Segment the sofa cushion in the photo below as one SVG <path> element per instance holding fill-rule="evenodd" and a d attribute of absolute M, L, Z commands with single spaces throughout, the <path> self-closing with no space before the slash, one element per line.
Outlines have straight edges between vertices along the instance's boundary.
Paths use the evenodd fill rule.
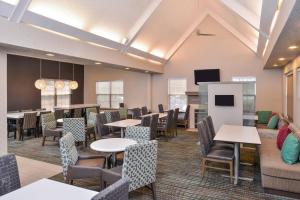
<path fill-rule="evenodd" d="M 276 139 L 278 134 L 278 130 L 272 129 L 260 128 L 258 129 L 257 129 L 259 136 L 263 138 L 271 138 Z"/>
<path fill-rule="evenodd" d="M 278 128 L 277 127 L 279 119 L 278 115 L 273 115 L 270 119 L 268 123 L 267 128 L 272 129 Z"/>
<path fill-rule="evenodd" d="M 262 124 L 266 124 L 268 123 L 270 118 L 272 114 L 272 111 L 257 111 L 258 119 L 257 123 Z"/>
<path fill-rule="evenodd" d="M 300 146 L 300 142 L 293 134 L 289 134 L 285 140 L 283 144 L 281 153 L 283 161 L 288 164 L 291 165 L 297 163 L 299 160 Z"/>
<path fill-rule="evenodd" d="M 293 165 L 288 165 L 283 162 L 281 157 L 281 153 L 279 149 L 277 148 L 276 147 L 276 139 L 266 138 L 261 138 L 261 143 L 262 143 L 259 148 L 260 157 L 261 173 L 264 175 L 275 177 L 290 179 L 295 180 L 300 180 L 300 163 L 297 163 Z"/>
<path fill-rule="evenodd" d="M 285 140 L 289 133 L 290 135 L 291 131 L 288 127 L 287 124 L 285 127 L 284 125 L 281 129 L 280 127 L 277 137 L 277 146 L 280 151 L 282 148 L 282 146 Z"/>

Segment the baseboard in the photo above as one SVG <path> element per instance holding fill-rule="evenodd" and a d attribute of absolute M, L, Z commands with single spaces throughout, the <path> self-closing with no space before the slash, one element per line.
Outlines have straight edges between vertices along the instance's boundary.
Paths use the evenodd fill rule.
<path fill-rule="evenodd" d="M 273 189 L 268 188 L 264 188 L 264 192 L 270 194 L 272 194 L 282 196 L 293 198 L 300 199 L 300 193 L 297 193 L 285 191 Z"/>

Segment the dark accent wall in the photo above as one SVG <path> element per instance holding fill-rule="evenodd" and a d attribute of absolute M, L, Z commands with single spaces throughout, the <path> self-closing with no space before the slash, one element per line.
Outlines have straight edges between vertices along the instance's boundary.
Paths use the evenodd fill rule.
<path fill-rule="evenodd" d="M 41 108 L 41 91 L 35 88 L 34 83 L 40 77 L 39 59 L 30 57 L 19 56 L 15 55 L 8 55 L 7 60 L 7 95 L 8 111 L 20 110 L 25 109 L 36 109 Z M 75 65 L 74 70 L 74 79 L 78 82 L 79 86 L 77 89 L 72 91 L 71 100 L 71 104 L 79 104 L 83 103 L 84 99 L 84 65 Z M 59 67 L 58 61 L 42 60 L 42 78 L 49 79 L 59 79 Z M 73 64 L 61 62 L 61 79 L 68 80 L 73 80 Z"/>

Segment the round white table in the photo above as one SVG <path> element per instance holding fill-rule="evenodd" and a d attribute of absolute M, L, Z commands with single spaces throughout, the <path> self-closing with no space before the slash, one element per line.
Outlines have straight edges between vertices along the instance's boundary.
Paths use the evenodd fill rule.
<path fill-rule="evenodd" d="M 57 119 L 58 124 L 59 123 L 63 123 L 63 118 L 59 119 Z"/>
<path fill-rule="evenodd" d="M 137 144 L 137 142 L 135 140 L 123 138 L 111 138 L 107 139 L 104 139 L 98 140 L 90 144 L 90 148 L 96 151 L 103 152 L 112 153 L 113 166 L 114 165 L 115 167 L 116 159 L 116 153 L 119 152 L 125 151 L 126 147 L 130 146 L 131 145 Z"/>

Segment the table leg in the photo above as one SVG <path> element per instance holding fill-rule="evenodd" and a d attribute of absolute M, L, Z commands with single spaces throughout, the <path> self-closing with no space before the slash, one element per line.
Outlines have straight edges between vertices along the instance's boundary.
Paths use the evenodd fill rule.
<path fill-rule="evenodd" d="M 237 185 L 239 176 L 239 165 L 240 159 L 239 161 L 240 157 L 239 159 L 240 154 L 239 156 L 240 152 L 240 145 L 239 143 L 235 143 L 234 148 L 234 155 L 235 159 L 234 166 L 234 184 Z"/>
<path fill-rule="evenodd" d="M 116 154 L 114 151 L 112 154 L 112 167 L 115 167 L 116 165 Z"/>
<path fill-rule="evenodd" d="M 20 127 L 21 129 L 20 120 L 21 119 L 16 119 L 16 138 L 17 140 L 21 140 L 21 132 Z"/>

